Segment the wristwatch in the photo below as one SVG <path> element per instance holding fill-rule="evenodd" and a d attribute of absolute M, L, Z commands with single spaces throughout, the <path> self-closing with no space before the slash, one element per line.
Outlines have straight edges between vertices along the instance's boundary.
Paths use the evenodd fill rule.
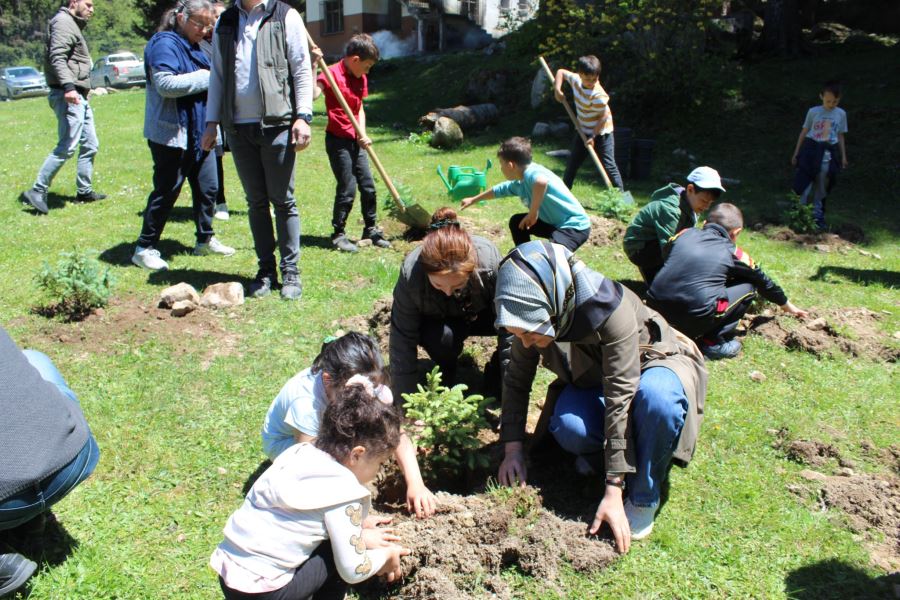
<path fill-rule="evenodd" d="M 303 113 L 299 113 L 296 118 L 304 120 L 307 124 L 311 124 L 313 118 L 312 114 Z"/>

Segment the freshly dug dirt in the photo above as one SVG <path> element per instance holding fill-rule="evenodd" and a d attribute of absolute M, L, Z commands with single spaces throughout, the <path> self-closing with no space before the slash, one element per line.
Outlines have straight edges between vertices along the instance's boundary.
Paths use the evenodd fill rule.
<path fill-rule="evenodd" d="M 134 351 L 150 341 L 163 344 L 170 348 L 170 353 L 176 356 L 195 353 L 202 350 L 201 364 L 204 370 L 208 369 L 216 357 L 238 354 L 240 337 L 224 327 L 223 320 L 234 314 L 227 311 L 213 311 L 198 309 L 182 317 L 173 317 L 168 310 L 134 297 L 111 297 L 108 307 L 94 311 L 80 322 L 68 322 L 48 321 L 39 325 L 36 332 L 22 340 L 21 345 L 38 349 L 44 349 L 60 344 L 76 347 L 84 357 L 109 354 L 120 355 Z"/>
<path fill-rule="evenodd" d="M 797 462 L 814 466 L 820 466 L 824 464 L 831 458 L 840 458 L 839 452 L 834 446 L 813 440 L 795 440 L 787 444 L 784 448 L 784 450 L 788 458 Z"/>
<path fill-rule="evenodd" d="M 809 352 L 819 356 L 827 356 L 842 353 L 890 362 L 897 362 L 900 357 L 900 346 L 877 326 L 882 316 L 865 308 L 851 308 L 834 310 L 810 311 L 811 317 L 802 322 L 785 315 L 776 315 L 768 310 L 758 315 L 748 315 L 743 324 L 746 331 L 763 337 L 787 348 Z M 824 326 L 820 327 L 813 323 L 820 318 L 825 320 Z"/>
<path fill-rule="evenodd" d="M 865 236 L 861 228 L 852 224 L 844 224 L 832 233 L 799 234 L 786 227 L 769 225 L 758 226 L 753 228 L 774 240 L 790 242 L 822 252 L 841 251 L 846 252 L 855 244 L 863 241 Z"/>
<path fill-rule="evenodd" d="M 590 572 L 604 568 L 617 557 L 609 541 L 586 537 L 586 523 L 563 519 L 543 508 L 537 490 L 529 487 L 520 489 L 505 488 L 497 492 L 468 496 L 438 493 L 439 509 L 434 517 L 424 520 L 411 519 L 402 513 L 394 515 L 393 528 L 413 554 L 403 559 L 404 580 L 398 585 L 386 586 L 379 582 L 371 582 L 359 589 L 362 598 L 386 597 L 424 599 L 464 599 L 485 597 L 512 598 L 512 592 L 500 576 L 501 569 L 512 567 L 530 576 L 542 579 L 552 590 L 558 577 L 562 561 L 569 562 L 577 572 Z"/>
<path fill-rule="evenodd" d="M 626 225 L 620 221 L 590 214 L 591 232 L 588 243 L 595 246 L 619 245 L 624 236 Z"/>
<path fill-rule="evenodd" d="M 383 355 L 387 356 L 389 343 L 392 297 L 387 297 L 375 301 L 372 312 L 369 316 L 357 315 L 332 321 L 331 325 L 335 328 L 337 336 L 351 331 L 363 333 L 370 335 L 376 340 Z"/>

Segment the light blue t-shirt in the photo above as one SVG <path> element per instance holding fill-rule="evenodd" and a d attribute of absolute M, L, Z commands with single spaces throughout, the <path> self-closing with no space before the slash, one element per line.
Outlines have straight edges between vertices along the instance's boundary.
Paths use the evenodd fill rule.
<path fill-rule="evenodd" d="M 824 142 L 831 145 L 838 143 L 839 139 L 838 134 L 848 133 L 846 112 L 842 109 L 838 107 L 828 110 L 820 105 L 809 109 L 802 127 L 808 130 L 807 137 L 818 142 Z"/>
<path fill-rule="evenodd" d="M 295 443 L 294 438 L 295 430 L 315 438 L 318 435 L 320 420 L 327 404 L 327 399 L 321 373 L 313 374 L 311 369 L 305 369 L 290 379 L 283 387 L 272 403 L 267 413 L 262 430 L 262 441 L 265 454 L 272 460 Z"/>
<path fill-rule="evenodd" d="M 546 193 L 539 209 L 538 218 L 542 221 L 560 229 L 566 228 L 580 230 L 590 229 L 590 221 L 582 206 L 558 175 L 548 169 L 536 163 L 532 163 L 525 169 L 522 180 L 511 180 L 495 185 L 492 189 L 495 197 L 516 196 L 520 197 L 525 207 L 530 208 L 532 200 L 533 187 L 537 178 L 542 175 L 548 182 Z"/>

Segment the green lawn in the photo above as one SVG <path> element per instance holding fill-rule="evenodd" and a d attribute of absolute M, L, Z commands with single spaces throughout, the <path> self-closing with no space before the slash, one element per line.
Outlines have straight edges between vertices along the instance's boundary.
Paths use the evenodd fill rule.
<path fill-rule="evenodd" d="M 243 484 L 263 460 L 258 434 L 267 407 L 286 379 L 309 364 L 339 318 L 369 314 L 375 301 L 390 294 L 403 254 L 413 246 L 397 238 L 393 251 L 366 249 L 353 256 L 332 252 L 328 242 L 334 182 L 323 147 L 324 120 L 319 102 L 312 147 L 298 157 L 296 183 L 303 228 L 301 267 L 305 295 L 299 304 L 267 298 L 206 319 L 187 317 L 185 326 L 119 319 L 129 308 L 154 305 L 161 288 L 175 282 L 245 281 L 255 273 L 255 260 L 238 181 L 229 157 L 226 163 L 226 186 L 233 219 L 216 223 L 217 236 L 239 251 L 231 258 L 197 258 L 188 253 L 194 242 L 188 197 L 180 202 L 160 247 L 172 270 L 152 275 L 129 264 L 150 182 L 151 159 L 142 135 L 143 91 L 131 90 L 93 100 L 101 147 L 96 164 L 95 187 L 111 197 L 96 204 L 74 205 L 74 163 L 63 168 L 50 192 L 51 213 L 43 218 L 23 209 L 16 196 L 29 185 L 54 140 L 56 124 L 43 98 L 0 104 L 0 143 L 6 150 L 0 196 L 0 322 L 20 344 L 48 352 L 77 394 L 103 453 L 94 476 L 53 509 L 64 534 L 32 580 L 30 598 L 216 598 L 220 592 L 207 563 L 229 513 L 241 503 Z M 607 570 L 592 577 L 566 573 L 562 598 L 884 597 L 890 590 L 874 580 L 886 574 L 871 561 L 865 536 L 850 531 L 845 516 L 788 492 L 802 468 L 773 447 L 771 429 L 788 428 L 790 437 L 832 443 L 863 472 L 889 475 L 891 466 L 860 447 L 865 440 L 881 451 L 900 440 L 900 393 L 895 366 L 847 356 L 821 360 L 751 336 L 740 359 L 711 365 L 706 418 L 690 469 L 673 471 L 672 492 L 652 536 Z M 861 224 L 869 237 L 861 248 L 878 255 L 821 253 L 748 231 L 741 243 L 801 308 L 865 307 L 880 314 L 879 328 L 889 336 L 900 330 L 897 157 L 900 153 L 893 116 L 900 101 L 900 84 L 885 66 L 896 60 L 896 49 L 831 50 L 813 59 L 734 68 L 730 107 L 646 127 L 659 132 L 653 180 L 630 185 L 640 203 L 673 172 L 687 171 L 671 154 L 681 146 L 740 182 L 725 198 L 744 207 L 751 219 L 773 216 L 786 194 L 789 158 L 806 108 L 815 103 L 818 82 L 836 70 L 845 81 L 850 166 L 830 201 L 829 220 Z M 430 211 L 447 201 L 435 170 L 439 163 L 483 166 L 505 134 L 528 134 L 535 119 L 522 112 L 506 114 L 497 126 L 468 140 L 460 150 L 445 153 L 405 140 L 417 117 L 434 107 L 456 104 L 467 72 L 484 66 L 479 54 L 420 64 L 407 60 L 375 67 L 368 113 L 371 134 L 384 164 Z M 103 318 L 84 325 L 53 323 L 31 311 L 41 300 L 31 280 L 44 262 L 72 249 L 89 250 L 110 265 L 117 279 L 116 300 Z M 521 205 L 508 198 L 466 212 L 480 230 L 491 231 L 503 252 L 512 244 L 504 223 Z M 588 265 L 618 280 L 636 280 L 639 275 L 617 247 L 584 247 L 579 253 Z M 545 584 L 511 572 L 507 576 L 523 597 L 556 597 Z M 585 203 L 600 189 L 586 167 L 574 190 Z M 542 153 L 569 140 L 538 145 L 535 159 L 561 171 L 564 164 Z M 357 211 L 348 230 L 357 236 L 362 228 Z M 768 377 L 760 384 L 747 377 L 752 369 Z M 384 217 L 389 234 L 403 231 Z M 405 73 L 416 71 L 415 94 Z"/>

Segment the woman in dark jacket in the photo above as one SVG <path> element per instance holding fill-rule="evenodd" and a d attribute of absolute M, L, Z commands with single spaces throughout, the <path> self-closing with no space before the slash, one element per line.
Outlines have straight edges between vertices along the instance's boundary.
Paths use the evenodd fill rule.
<path fill-rule="evenodd" d="M 214 154 L 201 150 L 200 141 L 206 126 L 206 109 L 210 62 L 199 43 L 212 28 L 216 17 L 211 0 L 179 0 L 175 8 L 164 15 L 158 32 L 151 37 L 145 49 L 145 68 L 147 77 L 144 134 L 147 139 L 153 161 L 153 189 L 148 198 L 143 217 L 143 225 L 132 259 L 134 264 L 150 270 L 163 270 L 168 268 L 157 247 L 170 213 L 186 180 L 191 187 L 196 235 L 195 255 L 232 255 L 236 250 L 221 243 L 214 235 L 212 223 L 219 185 Z"/>
<path fill-rule="evenodd" d="M 632 540 L 650 535 L 662 485 L 673 459 L 685 465 L 692 457 L 702 416 L 707 376 L 701 355 L 694 343 L 670 327 L 660 315 L 644 306 L 634 292 L 590 269 L 563 247 L 539 240 L 518 246 L 505 258 L 499 270 L 496 295 L 497 325 L 514 334 L 510 361 L 504 377 L 501 440 L 505 445 L 505 457 L 498 472 L 501 484 L 524 484 L 527 476 L 523 446 L 529 397 L 539 360 L 559 377 L 550 387 L 544 411 L 552 411 L 549 430 L 564 449 L 577 455 L 576 464 L 582 472 L 606 471 L 606 491 L 589 531 L 595 534 L 604 520 L 610 525 L 620 552 L 626 552 Z"/>
<path fill-rule="evenodd" d="M 485 238 L 470 235 L 460 226 L 455 211 L 449 208 L 441 208 L 433 214 L 431 226 L 421 245 L 407 255 L 394 289 L 389 348 L 392 390 L 398 402 L 402 398 L 401 394 L 415 391 L 417 380 L 417 347 L 421 345 L 440 368 L 445 384 L 455 381 L 457 360 L 466 338 L 470 336 L 498 335 L 498 352 L 493 360 L 495 368 L 505 364 L 511 338 L 506 332 L 498 334 L 494 327 L 495 316 L 493 300 L 500 254 L 495 245 Z"/>

